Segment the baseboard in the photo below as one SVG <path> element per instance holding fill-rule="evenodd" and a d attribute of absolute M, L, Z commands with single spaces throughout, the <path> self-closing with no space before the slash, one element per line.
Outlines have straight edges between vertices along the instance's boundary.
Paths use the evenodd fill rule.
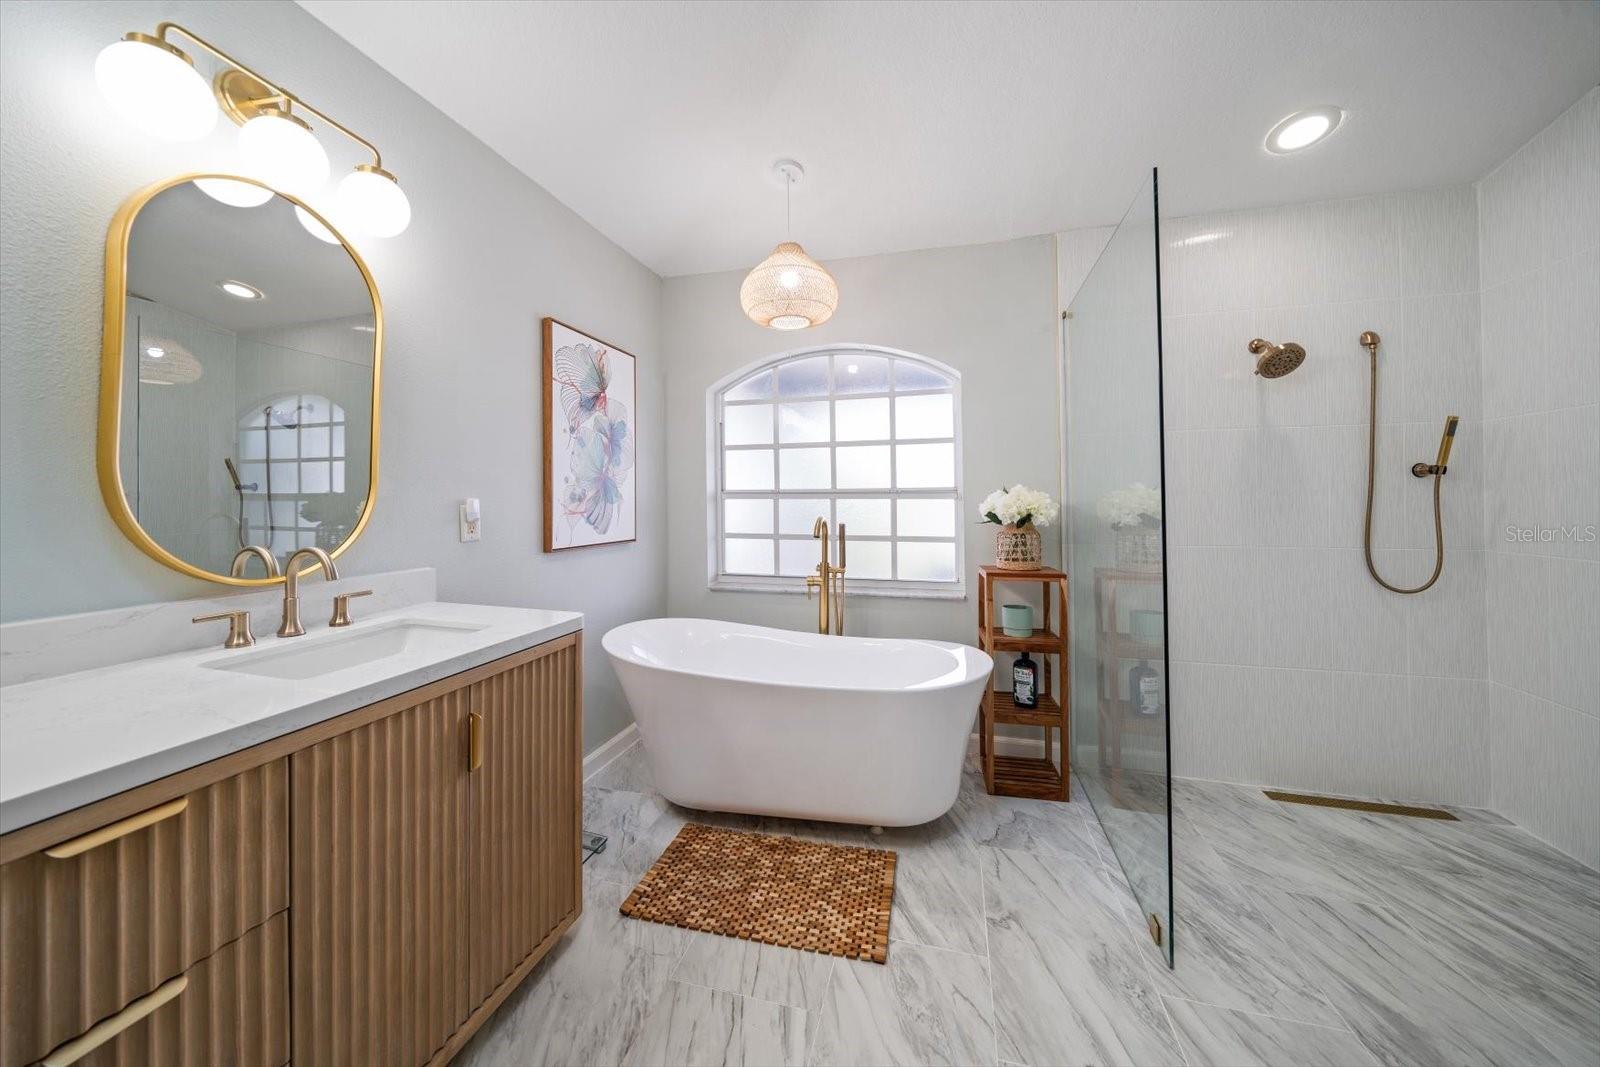
<path fill-rule="evenodd" d="M 636 723 L 630 724 L 583 758 L 583 776 L 585 783 L 602 772 L 608 766 L 640 741 Z"/>

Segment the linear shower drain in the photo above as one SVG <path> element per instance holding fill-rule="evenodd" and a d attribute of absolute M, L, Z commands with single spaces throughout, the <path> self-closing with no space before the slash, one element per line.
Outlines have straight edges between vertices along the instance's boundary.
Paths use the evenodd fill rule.
<path fill-rule="evenodd" d="M 1457 816 L 1443 809 L 1362 801 L 1308 794 L 1295 793 L 1264 789 L 1264 795 L 1275 801 L 1327 807 L 1373 813 L 1388 814 L 1449 821 L 1458 821 Z"/>

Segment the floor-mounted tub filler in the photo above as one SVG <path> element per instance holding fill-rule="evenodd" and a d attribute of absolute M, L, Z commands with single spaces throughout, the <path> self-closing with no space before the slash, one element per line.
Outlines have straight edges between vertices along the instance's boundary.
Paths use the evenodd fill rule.
<path fill-rule="evenodd" d="M 658 789 L 669 801 L 692 808 L 883 826 L 917 825 L 938 818 L 953 806 L 959 787 L 962 764 L 981 694 L 993 664 L 987 654 L 967 645 L 927 640 L 828 636 L 705 619 L 651 619 L 626 624 L 607 632 L 603 641 L 633 711 Z"/>

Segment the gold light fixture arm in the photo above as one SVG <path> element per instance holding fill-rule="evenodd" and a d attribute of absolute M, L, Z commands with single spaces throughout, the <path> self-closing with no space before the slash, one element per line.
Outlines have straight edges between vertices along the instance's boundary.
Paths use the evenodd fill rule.
<path fill-rule="evenodd" d="M 366 149 L 373 156 L 373 166 L 382 171 L 381 153 L 374 144 L 288 90 L 277 84 L 215 45 L 182 25 L 171 20 L 157 24 L 155 38 L 162 46 L 172 47 L 166 38 L 170 32 L 180 33 L 225 63 L 246 75 L 268 91 L 265 96 L 252 95 L 237 97 L 224 88 L 224 79 L 217 80 L 217 91 L 225 110 L 235 115 L 280 102 L 287 105 L 302 108 Z"/>

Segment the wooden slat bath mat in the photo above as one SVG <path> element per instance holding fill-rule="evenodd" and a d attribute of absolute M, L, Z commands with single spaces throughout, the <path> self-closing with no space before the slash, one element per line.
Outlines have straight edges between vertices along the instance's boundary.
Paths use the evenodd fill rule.
<path fill-rule="evenodd" d="M 690 823 L 683 828 L 621 905 L 621 913 L 635 918 L 781 946 L 886 963 L 896 861 L 893 851 L 817 843 L 789 837 L 735 831 Z"/>

